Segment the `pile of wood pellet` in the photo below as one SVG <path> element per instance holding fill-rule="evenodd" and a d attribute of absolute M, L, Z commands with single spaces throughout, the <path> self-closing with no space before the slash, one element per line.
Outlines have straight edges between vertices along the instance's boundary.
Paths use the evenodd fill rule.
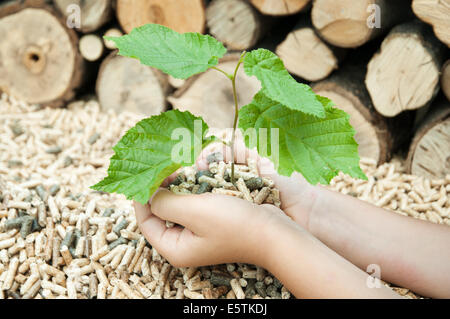
<path fill-rule="evenodd" d="M 430 221 L 434 223 L 445 224 L 450 226 L 450 199 L 448 195 L 450 192 L 450 173 L 443 179 L 432 180 L 407 174 L 405 172 L 404 162 L 398 158 L 394 158 L 390 163 L 386 163 L 376 167 L 375 162 L 369 159 L 362 159 L 360 163 L 363 169 L 368 177 L 368 181 L 358 180 L 353 179 L 343 174 L 340 174 L 330 182 L 330 188 L 345 194 L 349 194 L 362 200 L 370 202 L 379 207 L 385 208 L 403 215 Z"/>
<path fill-rule="evenodd" d="M 291 294 L 278 280 L 262 268 L 245 264 L 229 264 L 209 267 L 189 268 L 174 268 L 155 250 L 150 247 L 138 230 L 132 206 L 123 196 L 92 191 L 88 187 L 104 177 L 113 146 L 122 135 L 142 117 L 131 113 L 102 113 L 96 101 L 70 103 L 67 109 L 42 109 L 19 102 L 3 94 L 0 103 L 0 298 L 249 298 L 291 298 Z M 404 174 L 402 163 L 397 160 L 377 168 L 371 161 L 366 159 L 361 162 L 370 181 L 353 180 L 342 174 L 334 179 L 330 187 L 408 216 L 449 224 L 449 204 L 450 178 L 431 181 Z M 259 179 L 252 162 L 247 166 L 237 166 L 238 190 L 229 184 L 229 166 L 216 156 L 216 160 L 210 160 L 209 173 L 186 169 L 170 187 L 173 192 L 200 193 L 204 191 L 224 192 L 255 202 L 267 202 L 279 205 L 278 193 L 269 180 Z M 406 289 L 394 288 L 398 293 L 413 298 L 417 297 Z"/>
<path fill-rule="evenodd" d="M 237 197 L 259 205 L 262 204 L 272 204 L 278 207 L 281 206 L 279 190 L 275 188 L 275 184 L 271 179 L 264 177 L 260 177 L 255 159 L 248 158 L 247 165 L 235 165 L 235 176 L 237 179 L 234 185 L 231 181 L 231 164 L 224 162 L 223 154 L 218 151 L 208 155 L 207 158 L 209 169 L 197 171 L 194 167 L 184 167 L 169 186 L 169 189 L 176 194 L 201 194 L 207 192 Z M 174 223 L 166 222 L 167 227 L 172 227 Z"/>

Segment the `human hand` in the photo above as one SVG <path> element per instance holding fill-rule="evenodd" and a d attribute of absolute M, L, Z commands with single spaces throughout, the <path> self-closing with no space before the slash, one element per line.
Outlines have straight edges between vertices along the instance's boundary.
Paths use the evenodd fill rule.
<path fill-rule="evenodd" d="M 246 164 L 246 160 L 249 158 L 255 159 L 261 176 L 269 178 L 275 182 L 275 186 L 280 192 L 281 208 L 285 213 L 306 230 L 310 230 L 309 223 L 318 192 L 320 188 L 309 184 L 300 173 L 295 172 L 289 177 L 278 175 L 272 162 L 268 159 L 260 156 L 255 149 L 250 150 L 245 147 L 242 137 L 237 137 L 234 148 L 235 150 L 235 162 L 239 164 Z M 206 159 L 207 155 L 216 152 L 222 152 L 225 161 L 228 162 L 232 159 L 230 147 L 223 144 L 214 143 L 205 148 L 202 152 L 197 162 L 198 169 L 208 169 L 208 165 Z"/>
<path fill-rule="evenodd" d="M 199 266 L 232 262 L 239 262 L 256 264 L 264 267 L 266 263 L 268 242 L 274 240 L 272 234 L 273 230 L 286 224 L 294 224 L 281 210 L 272 205 L 257 205 L 235 197 L 209 193 L 198 195 L 177 195 L 165 189 L 160 189 L 153 197 L 150 203 L 145 206 L 139 203 L 134 203 L 137 221 L 141 231 L 151 245 L 173 265 L 177 267 Z M 172 228 L 166 228 L 165 219 L 178 224 Z"/>

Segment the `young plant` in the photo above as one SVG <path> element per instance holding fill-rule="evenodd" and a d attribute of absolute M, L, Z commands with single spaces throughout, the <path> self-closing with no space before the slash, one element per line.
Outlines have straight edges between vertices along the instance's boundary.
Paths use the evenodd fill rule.
<path fill-rule="evenodd" d="M 289 176 L 295 171 L 301 173 L 308 182 L 327 184 L 340 171 L 356 178 L 367 179 L 359 166 L 358 145 L 353 138 L 355 131 L 349 123 L 349 116 L 343 111 L 334 107 L 333 101 L 315 94 L 308 85 L 298 83 L 289 74 L 280 58 L 267 49 L 258 49 L 247 53 L 243 52 L 232 75 L 215 66 L 227 51 L 223 45 L 211 36 L 197 33 L 178 33 L 166 27 L 155 24 L 148 24 L 141 27 L 133 29 L 131 33 L 117 38 L 106 38 L 115 42 L 121 55 L 138 59 L 143 64 L 154 67 L 178 79 L 185 79 L 212 68 L 224 74 L 231 82 L 235 104 L 233 132 L 231 141 L 232 159 L 231 178 L 234 182 L 234 150 L 233 146 L 237 126 L 244 132 L 250 128 L 256 129 L 257 141 L 245 138 L 246 147 L 256 147 L 260 155 L 268 158 L 274 162 L 279 174 Z M 108 176 L 91 188 L 100 191 L 122 193 L 128 198 L 144 204 L 167 177 L 181 167 L 193 165 L 201 150 L 213 141 L 218 141 L 216 137 L 206 137 L 208 126 L 202 119 L 186 111 L 171 110 L 158 115 L 142 120 L 129 130 L 113 148 L 115 154 L 111 157 Z M 236 88 L 237 71 L 242 64 L 247 75 L 256 77 L 261 83 L 261 89 L 254 97 L 251 103 L 239 109 Z M 172 155 L 179 153 L 178 141 L 172 138 L 176 129 L 181 129 L 188 135 L 188 154 L 182 158 Z M 269 143 L 273 129 L 277 130 L 278 153 L 275 159 L 274 152 L 267 152 L 267 148 L 275 147 Z M 261 138 L 263 134 L 267 136 L 267 141 Z"/>

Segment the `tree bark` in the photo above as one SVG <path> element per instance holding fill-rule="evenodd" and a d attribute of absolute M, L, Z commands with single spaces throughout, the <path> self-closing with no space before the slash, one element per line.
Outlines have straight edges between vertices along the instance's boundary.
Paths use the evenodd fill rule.
<path fill-rule="evenodd" d="M 210 127 L 221 128 L 230 128 L 233 126 L 234 112 L 234 102 L 231 83 L 224 75 L 213 69 L 209 69 L 208 71 L 188 79 L 184 85 L 168 98 L 174 109 L 178 109 L 182 111 L 188 110 L 195 115 L 203 117 Z M 241 67 L 238 72 L 236 83 L 239 107 L 250 103 L 254 95 L 259 91 L 260 87 L 259 81 L 254 77 L 247 76 Z M 234 54 L 222 58 L 218 67 L 229 73 L 233 73 L 239 59 L 239 55 Z"/>
<path fill-rule="evenodd" d="M 229 49 L 236 50 L 244 50 L 254 46 L 267 30 L 268 25 L 271 21 L 269 17 L 264 17 L 246 1 L 242 0 L 213 0 L 208 6 L 206 12 L 206 17 L 207 25 L 211 34 L 220 41 L 224 43 Z"/>
<path fill-rule="evenodd" d="M 205 29 L 205 9 L 203 0 L 191 0 L 187 1 L 179 0 L 117 0 L 116 7 L 116 12 L 118 20 L 123 30 L 128 33 L 134 28 L 150 23 L 154 23 L 164 25 L 180 33 L 191 32 L 196 32 L 203 33 Z"/>
<path fill-rule="evenodd" d="M 263 14 L 268 15 L 275 16 L 279 16 L 292 15 L 297 13 L 301 11 L 307 7 L 311 0 L 250 0 L 251 4 Z"/>
<path fill-rule="evenodd" d="M 441 87 L 443 92 L 449 101 L 450 101 L 450 60 L 449 58 L 444 64 L 442 68 L 441 75 Z"/>
<path fill-rule="evenodd" d="M 97 80 L 96 88 L 97 94 L 101 107 L 105 110 L 112 109 L 118 113 L 124 111 L 128 111 L 143 114 L 149 116 L 159 114 L 166 110 L 166 98 L 169 88 L 167 76 L 158 70 L 141 64 L 138 60 L 116 55 L 116 52 L 112 52 L 102 63 L 100 69 Z"/>
<path fill-rule="evenodd" d="M 437 179 L 444 178 L 450 171 L 450 155 L 448 151 L 450 148 L 450 103 L 444 99 L 437 102 L 432 108 L 429 113 L 418 128 L 409 150 L 407 161 L 407 168 L 411 174 L 433 179 Z"/>
<path fill-rule="evenodd" d="M 66 28 L 65 22 L 56 11 L 46 5 L 44 1 L 17 1 L 0 6 L 0 37 L 1 41 L 0 52 L 0 90 L 26 102 L 58 107 L 63 105 L 74 97 L 75 90 L 81 86 L 84 70 L 84 61 L 78 51 L 78 38 L 75 32 L 71 29 Z"/>
<path fill-rule="evenodd" d="M 394 25 L 408 18 L 411 14 L 410 6 L 408 0 L 360 0 L 356 1 L 352 0 L 314 0 L 311 15 L 312 23 L 322 37 L 328 42 L 338 47 L 353 48 L 360 46 L 372 39 L 384 33 Z"/>
<path fill-rule="evenodd" d="M 414 22 L 400 25 L 394 28 L 384 40 L 379 52 L 375 54 L 369 63 L 365 82 L 376 110 L 384 116 L 392 117 L 406 110 L 414 110 L 425 106 L 433 100 L 439 89 L 439 79 L 446 48 L 434 36 L 430 28 L 425 24 L 418 22 Z"/>
<path fill-rule="evenodd" d="M 79 0 L 53 0 L 55 6 L 64 16 L 68 17 L 75 12 L 73 9 L 73 5 L 79 6 L 80 10 L 81 24 L 80 31 L 84 33 L 89 33 L 95 31 L 99 29 L 109 21 L 112 17 L 112 0 L 91 0 L 87 1 Z"/>
<path fill-rule="evenodd" d="M 413 12 L 423 21 L 433 26 L 434 32 L 437 38 L 450 47 L 450 0 L 441 0 L 437 1 L 433 0 L 413 0 L 412 5 Z"/>
<path fill-rule="evenodd" d="M 344 67 L 329 78 L 313 84 L 312 88 L 318 94 L 329 98 L 335 103 L 338 108 L 342 109 L 350 115 L 350 124 L 356 129 L 355 140 L 360 145 L 358 149 L 360 156 L 374 159 L 380 164 L 390 160 L 391 156 L 408 137 L 408 133 L 412 126 L 412 118 L 411 114 L 403 114 L 395 118 L 386 118 L 377 113 L 373 106 L 369 95 L 363 83 L 363 79 L 365 71 L 364 65 L 355 65 L 351 64 Z"/>

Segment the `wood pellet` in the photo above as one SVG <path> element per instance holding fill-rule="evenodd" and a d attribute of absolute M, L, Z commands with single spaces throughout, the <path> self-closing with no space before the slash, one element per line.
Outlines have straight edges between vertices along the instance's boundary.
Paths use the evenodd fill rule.
<path fill-rule="evenodd" d="M 54 109 L 22 104 L 2 93 L 0 102 L 0 298 L 46 299 L 87 298 L 107 299 L 122 298 L 150 299 L 161 298 L 178 299 L 182 298 L 203 299 L 221 298 L 238 299 L 278 298 L 289 299 L 293 296 L 273 275 L 259 267 L 243 264 L 232 264 L 204 267 L 174 268 L 158 252 L 149 245 L 138 229 L 131 202 L 119 195 L 94 192 L 88 188 L 104 176 L 112 151 L 112 147 L 125 132 L 143 117 L 125 111 L 119 116 L 110 111 L 103 112 L 96 101 L 80 101 L 68 104 L 67 109 Z M 404 215 L 450 226 L 449 209 L 450 175 L 440 180 L 429 180 L 405 174 L 404 164 L 397 159 L 377 167 L 372 159 L 361 159 L 361 166 L 369 177 L 368 181 L 354 180 L 342 173 L 333 180 L 329 187 Z M 199 175 L 194 168 L 186 168 L 171 187 L 173 191 L 185 194 L 210 192 L 238 197 L 256 204 L 269 203 L 281 207 L 280 195 L 272 180 L 260 176 L 255 162 L 250 160 L 248 165 L 236 165 L 236 186 L 230 183 L 230 165 L 224 162 L 221 152 L 208 156 L 209 169 Z M 417 298 L 416 294 L 399 287 L 393 287 L 398 293 L 409 298 Z M 20 122 L 20 128 L 10 128 Z"/>

